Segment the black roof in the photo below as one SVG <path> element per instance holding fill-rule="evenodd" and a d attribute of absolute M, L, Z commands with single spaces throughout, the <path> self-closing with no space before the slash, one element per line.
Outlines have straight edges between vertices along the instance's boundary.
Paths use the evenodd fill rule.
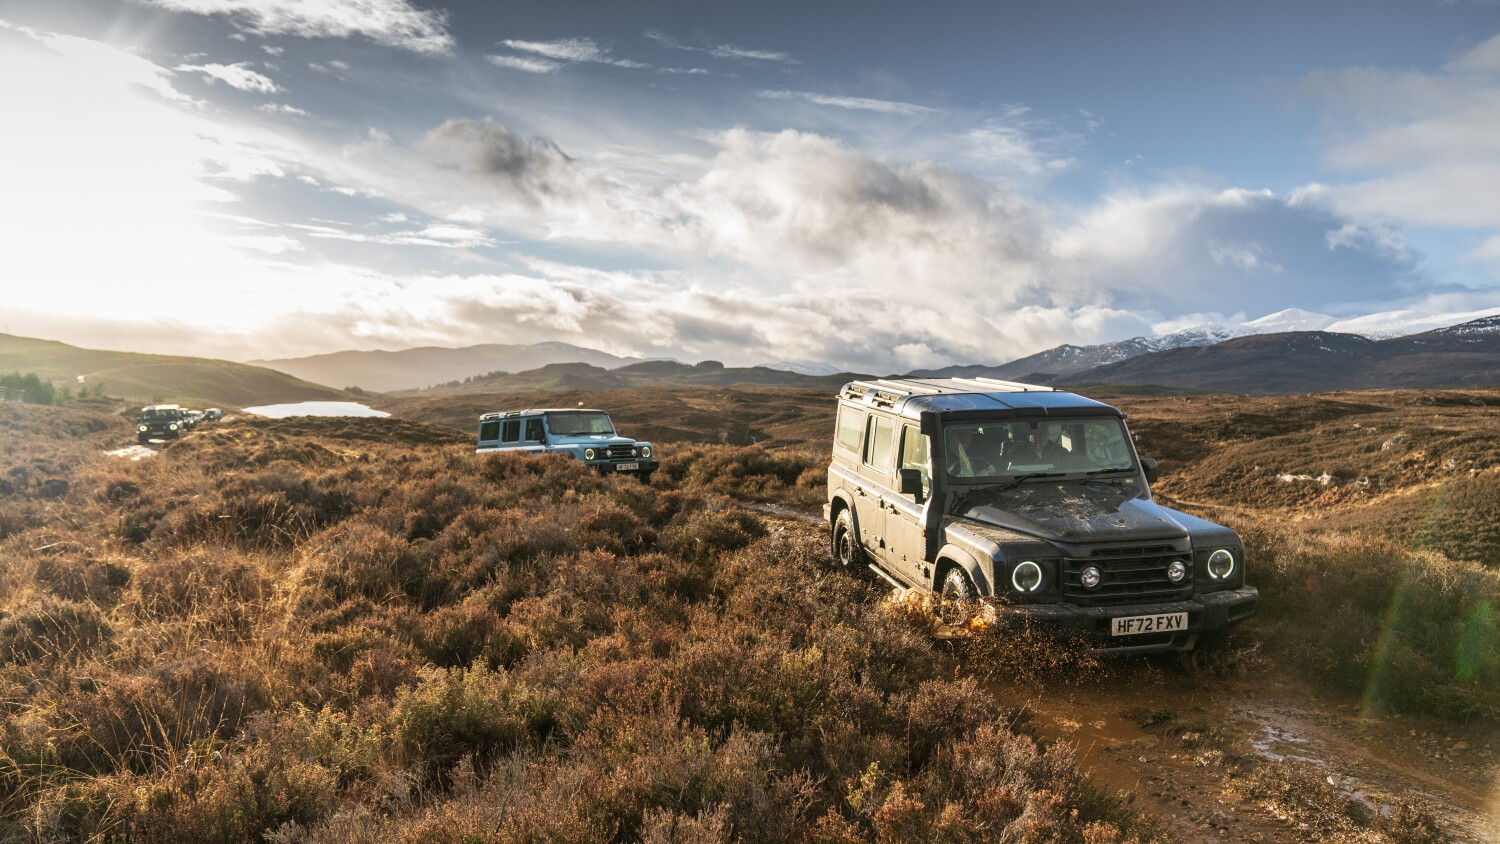
<path fill-rule="evenodd" d="M 914 418 L 923 413 L 1032 416 L 1123 415 L 1114 407 L 1079 395 L 1044 386 L 986 378 L 900 378 L 849 382 L 839 392 L 840 399 L 888 410 L 897 415 Z"/>

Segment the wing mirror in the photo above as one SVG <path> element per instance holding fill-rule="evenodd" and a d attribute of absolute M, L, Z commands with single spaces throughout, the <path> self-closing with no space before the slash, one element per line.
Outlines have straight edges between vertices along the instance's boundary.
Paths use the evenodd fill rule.
<path fill-rule="evenodd" d="M 1153 458 L 1141 458 L 1141 465 L 1148 483 L 1156 483 L 1159 476 L 1158 462 Z"/>
<path fill-rule="evenodd" d="M 903 468 L 898 470 L 899 484 L 899 491 L 904 495 L 910 495 L 920 501 L 923 491 L 922 474 L 920 469 L 910 468 Z"/>

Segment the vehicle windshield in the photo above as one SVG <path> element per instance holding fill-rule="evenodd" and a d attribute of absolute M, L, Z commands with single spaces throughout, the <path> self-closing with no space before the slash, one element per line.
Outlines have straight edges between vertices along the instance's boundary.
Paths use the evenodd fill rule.
<path fill-rule="evenodd" d="M 1135 465 L 1124 427 L 1119 419 L 1110 417 L 1092 417 L 1083 419 L 1058 418 L 952 423 L 944 428 L 945 462 L 949 476 L 959 480 L 978 478 L 1013 478 L 1024 475 L 1051 475 L 1080 473 L 1103 474 L 1114 471 L 1134 470 Z"/>
<path fill-rule="evenodd" d="M 556 436 L 603 435 L 615 436 L 615 430 L 607 413 L 579 411 L 548 413 L 548 427 L 551 433 Z"/>
<path fill-rule="evenodd" d="M 179 417 L 179 411 L 175 409 L 154 408 L 143 411 L 140 417 L 142 421 L 176 421 Z"/>

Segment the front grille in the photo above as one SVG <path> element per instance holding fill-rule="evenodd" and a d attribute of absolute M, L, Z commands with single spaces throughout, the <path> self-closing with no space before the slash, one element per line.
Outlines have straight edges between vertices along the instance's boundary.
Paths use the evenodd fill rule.
<path fill-rule="evenodd" d="M 1164 602 L 1183 599 L 1191 595 L 1192 587 L 1192 561 L 1189 553 L 1176 551 L 1170 546 L 1148 546 L 1144 547 L 1095 549 L 1089 557 L 1065 558 L 1063 562 L 1063 593 L 1081 605 L 1110 606 Z M 1097 566 L 1104 573 L 1100 585 L 1092 590 L 1082 587 L 1080 572 L 1089 565 Z M 1167 569 L 1172 560 L 1182 560 L 1188 566 L 1188 574 L 1181 583 L 1173 584 L 1167 577 Z"/>
<path fill-rule="evenodd" d="M 615 444 L 606 447 L 604 456 L 609 459 L 624 459 L 634 457 L 634 446 L 627 444 Z"/>

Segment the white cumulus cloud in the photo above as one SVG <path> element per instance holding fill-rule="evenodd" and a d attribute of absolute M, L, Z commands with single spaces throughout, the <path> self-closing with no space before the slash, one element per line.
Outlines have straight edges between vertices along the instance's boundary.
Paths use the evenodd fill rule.
<path fill-rule="evenodd" d="M 247 62 L 229 65 L 211 63 L 202 65 L 180 65 L 173 69 L 182 72 L 200 72 L 209 82 L 222 81 L 234 88 L 242 91 L 262 93 L 275 93 L 281 90 L 272 79 L 250 68 Z"/>
<path fill-rule="evenodd" d="M 420 52 L 439 53 L 451 51 L 455 42 L 447 31 L 446 12 L 422 9 L 404 0 L 227 0 L 137 0 L 174 11 L 211 16 L 225 16 L 247 31 L 262 35 L 283 34 L 314 38 L 345 38 L 361 35 L 381 44 Z"/>

